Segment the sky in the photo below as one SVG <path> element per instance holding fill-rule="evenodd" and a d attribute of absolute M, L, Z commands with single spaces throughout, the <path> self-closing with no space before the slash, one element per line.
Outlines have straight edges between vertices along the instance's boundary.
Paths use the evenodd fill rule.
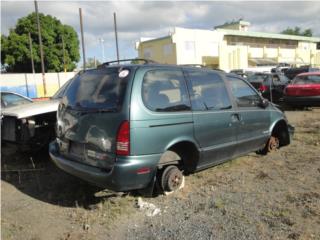
<path fill-rule="evenodd" d="M 228 21 L 242 19 L 251 23 L 249 31 L 258 31 L 274 33 L 278 33 L 288 27 L 293 27 L 297 26 L 303 29 L 311 28 L 315 36 L 320 36 L 320 2 L 290 1 L 281 2 L 277 1 L 267 2 L 263 1 L 239 2 L 232 1 L 224 2 L 207 1 L 203 2 L 197 1 L 38 1 L 39 11 L 56 17 L 64 24 L 72 26 L 77 32 L 80 40 L 79 8 L 82 8 L 86 57 L 95 57 L 100 61 L 108 61 L 116 59 L 115 40 L 113 25 L 113 13 L 116 12 L 117 16 L 118 35 L 120 50 L 120 58 L 136 58 L 135 42 L 142 37 L 160 37 L 168 35 L 175 27 L 206 29 L 211 29 Z M 29 14 L 34 11 L 34 1 L 1 1 L 1 34 L 7 35 L 10 28 L 14 27 L 18 19 Z M 104 39 L 102 43 L 99 39 Z"/>

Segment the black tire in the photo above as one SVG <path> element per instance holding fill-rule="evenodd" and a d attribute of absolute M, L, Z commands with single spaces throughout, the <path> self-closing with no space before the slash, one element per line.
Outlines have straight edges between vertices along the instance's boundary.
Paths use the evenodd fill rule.
<path fill-rule="evenodd" d="M 183 182 L 184 178 L 183 173 L 179 170 L 177 166 L 172 165 L 168 165 L 162 172 L 160 181 L 161 187 L 164 192 L 172 192 L 178 190 L 181 186 Z"/>

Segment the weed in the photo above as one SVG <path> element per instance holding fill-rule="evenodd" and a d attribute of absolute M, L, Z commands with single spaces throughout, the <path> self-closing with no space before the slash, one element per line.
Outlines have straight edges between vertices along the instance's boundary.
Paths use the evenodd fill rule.
<path fill-rule="evenodd" d="M 224 209 L 225 205 L 225 203 L 221 198 L 217 198 L 214 202 L 214 207 L 221 210 Z"/>

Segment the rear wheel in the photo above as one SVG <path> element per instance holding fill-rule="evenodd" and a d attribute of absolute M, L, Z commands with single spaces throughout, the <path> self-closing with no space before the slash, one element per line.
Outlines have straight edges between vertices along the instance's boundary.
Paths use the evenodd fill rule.
<path fill-rule="evenodd" d="M 162 190 L 166 193 L 171 192 L 173 192 L 183 187 L 184 179 L 183 173 L 179 170 L 177 166 L 172 165 L 168 165 L 163 171 L 160 177 L 160 182 Z"/>

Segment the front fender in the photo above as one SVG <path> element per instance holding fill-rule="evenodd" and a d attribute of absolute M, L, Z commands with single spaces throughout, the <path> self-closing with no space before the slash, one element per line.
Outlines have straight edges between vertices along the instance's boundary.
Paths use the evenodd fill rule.
<path fill-rule="evenodd" d="M 288 122 L 286 117 L 284 113 L 275 107 L 274 108 L 273 112 L 272 110 L 271 113 L 270 124 L 271 122 L 269 129 L 269 135 L 271 136 L 273 130 L 276 125 L 282 121 L 287 125 L 288 125 Z"/>

